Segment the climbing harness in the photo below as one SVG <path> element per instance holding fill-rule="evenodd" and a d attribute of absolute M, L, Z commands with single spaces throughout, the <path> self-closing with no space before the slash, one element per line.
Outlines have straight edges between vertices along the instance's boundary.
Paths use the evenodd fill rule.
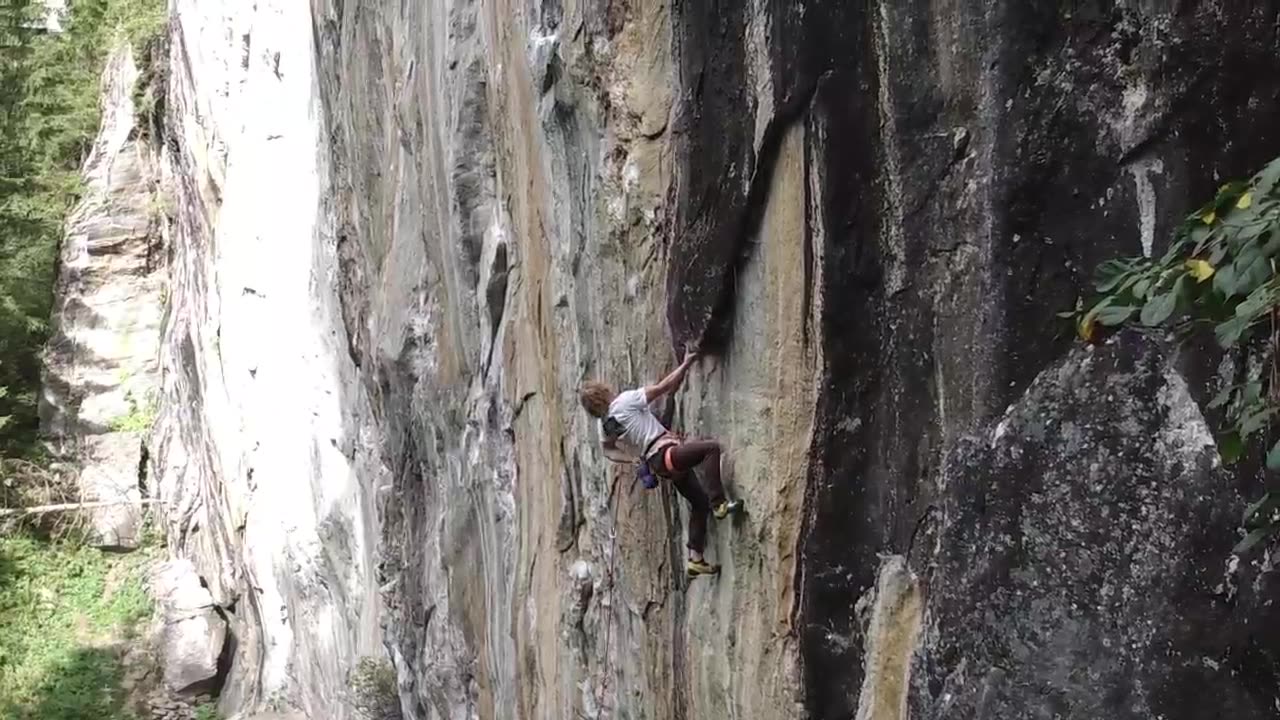
<path fill-rule="evenodd" d="M 650 490 L 658 488 L 658 480 L 649 465 L 645 457 L 648 452 L 642 452 L 638 458 L 628 456 L 622 457 L 606 452 L 606 457 L 612 462 L 620 464 L 634 464 L 635 480 L 641 483 L 645 489 Z M 602 419 L 602 432 L 606 438 L 615 439 L 621 436 L 623 432 L 622 424 L 611 416 Z M 656 444 L 674 436 L 669 434 L 655 439 L 651 445 L 644 450 L 648 451 Z"/>
<path fill-rule="evenodd" d="M 641 461 L 636 465 L 636 473 L 644 488 L 648 490 L 654 489 L 658 486 L 657 478 L 649 467 L 647 462 Z"/>

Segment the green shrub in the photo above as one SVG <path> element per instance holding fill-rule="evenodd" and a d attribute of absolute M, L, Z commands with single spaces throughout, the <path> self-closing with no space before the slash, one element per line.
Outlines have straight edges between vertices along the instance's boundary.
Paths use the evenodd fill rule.
<path fill-rule="evenodd" d="M 144 433 L 149 432 L 153 425 L 157 414 L 157 404 L 153 398 L 147 398 L 143 403 L 139 404 L 132 393 L 127 393 L 126 399 L 130 407 L 129 413 L 115 419 L 111 423 L 111 430 L 118 432 L 129 432 Z"/>
<path fill-rule="evenodd" d="M 1280 411 L 1280 357 L 1276 343 L 1280 338 L 1280 277 L 1276 270 L 1280 255 L 1280 158 L 1270 162 L 1249 180 L 1222 185 L 1214 199 L 1189 216 L 1179 228 L 1169 249 L 1160 258 L 1127 258 L 1111 260 L 1099 266 L 1096 279 L 1097 296 L 1087 308 L 1079 302 L 1076 311 L 1062 315 L 1075 318 L 1079 335 L 1087 341 L 1095 339 L 1098 327 L 1131 324 L 1170 328 L 1184 336 L 1199 328 L 1211 329 L 1220 348 L 1241 353 L 1240 377 L 1209 403 L 1209 410 L 1222 410 L 1224 426 L 1218 437 L 1218 449 L 1224 463 L 1231 464 L 1243 454 L 1252 440 L 1264 436 Z M 1246 553 L 1280 529 L 1280 492 L 1269 491 L 1244 510 L 1242 521 L 1246 534 L 1233 551 Z M 1265 466 L 1270 472 L 1280 472 L 1280 444 L 1277 440 L 1266 453 Z"/>
<path fill-rule="evenodd" d="M 401 708 L 395 669 L 386 658 L 365 657 L 360 660 L 351 674 L 350 683 L 356 709 L 364 720 L 402 720 L 403 716 Z"/>
<path fill-rule="evenodd" d="M 222 720 L 223 716 L 218 711 L 215 704 L 211 703 L 203 703 L 195 707 L 195 720 Z"/>

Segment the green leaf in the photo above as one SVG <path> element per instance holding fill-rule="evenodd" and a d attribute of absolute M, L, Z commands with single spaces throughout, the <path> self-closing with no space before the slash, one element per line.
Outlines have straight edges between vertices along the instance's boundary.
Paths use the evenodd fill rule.
<path fill-rule="evenodd" d="M 1124 281 L 1132 269 L 1133 265 L 1131 261 L 1122 259 L 1113 259 L 1100 264 L 1095 274 L 1097 291 L 1104 294 L 1114 289 Z"/>
<path fill-rule="evenodd" d="M 1198 283 L 1209 279 L 1214 275 L 1215 269 L 1210 263 L 1203 259 L 1199 258 L 1194 258 L 1186 261 L 1183 265 L 1189 275 L 1195 279 Z"/>
<path fill-rule="evenodd" d="M 1269 194 L 1273 189 L 1278 179 L 1280 179 L 1280 157 L 1268 163 L 1256 176 L 1254 190 L 1255 196 L 1260 196 Z"/>
<path fill-rule="evenodd" d="M 1195 244 L 1193 254 L 1197 254 L 1211 238 L 1214 232 L 1213 228 L 1208 227 L 1198 222 L 1190 227 L 1188 234 L 1189 239 Z M 1166 264 L 1173 259 L 1172 254 L 1168 254 L 1164 261 Z"/>
<path fill-rule="evenodd" d="M 1232 552 L 1236 554 L 1241 555 L 1245 553 L 1276 532 L 1280 526 L 1272 524 L 1252 531 L 1234 547 Z"/>
<path fill-rule="evenodd" d="M 1209 262 L 1216 267 L 1220 266 L 1224 257 L 1226 256 L 1228 249 L 1225 244 L 1217 244 L 1212 250 L 1209 255 Z M 1221 272 L 1221 268 L 1219 268 L 1219 272 Z"/>
<path fill-rule="evenodd" d="M 1212 204 L 1220 217 L 1238 207 L 1239 200 L 1248 188 L 1248 184 L 1240 180 L 1235 180 L 1222 184 Z M 1249 203 L 1252 204 L 1252 196 Z"/>
<path fill-rule="evenodd" d="M 1267 516 L 1271 514 L 1277 507 L 1280 507 L 1280 494 L 1267 492 L 1258 500 L 1247 507 L 1244 511 L 1241 522 L 1242 526 L 1249 527 L 1254 517 L 1261 515 L 1263 521 L 1268 520 Z M 1276 452 L 1276 448 L 1273 448 L 1272 453 Z M 1268 459 L 1270 462 L 1270 453 Z"/>
<path fill-rule="evenodd" d="M 1218 448 L 1219 454 L 1224 464 L 1233 464 L 1243 453 L 1244 446 L 1240 435 L 1234 431 L 1229 431 L 1218 438 Z"/>
<path fill-rule="evenodd" d="M 1176 306 L 1178 285 L 1169 291 L 1154 296 L 1145 303 L 1139 318 L 1144 326 L 1153 327 L 1161 324 L 1167 320 L 1173 312 Z"/>
<path fill-rule="evenodd" d="M 1280 252 L 1280 226 L 1272 229 L 1269 237 L 1261 248 L 1260 252 L 1265 256 L 1272 257 Z"/>
<path fill-rule="evenodd" d="M 1261 381 L 1255 378 L 1244 384 L 1242 394 L 1242 404 L 1246 407 L 1250 406 L 1256 403 L 1261 399 L 1262 391 L 1262 386 Z"/>
<path fill-rule="evenodd" d="M 1137 308 L 1134 306 L 1123 306 L 1109 305 L 1100 309 L 1097 313 L 1096 320 L 1104 325 L 1111 326 L 1117 326 L 1129 319 Z"/>
<path fill-rule="evenodd" d="M 1253 291 L 1240 303 L 1236 307 L 1234 313 L 1236 317 L 1244 322 L 1248 326 L 1268 313 L 1275 303 L 1275 286 L 1268 284 L 1257 288 Z"/>
<path fill-rule="evenodd" d="M 1251 220 L 1246 223 L 1242 222 L 1237 238 L 1242 241 L 1247 241 L 1255 239 L 1274 227 L 1274 219 L 1265 217 L 1264 218 Z"/>
<path fill-rule="evenodd" d="M 1270 261 L 1259 253 L 1250 253 L 1250 263 L 1242 266 L 1240 262 L 1236 262 L 1237 284 L 1237 291 L 1241 293 L 1249 293 L 1267 283 L 1272 277 Z"/>
<path fill-rule="evenodd" d="M 1208 409 L 1217 409 L 1228 404 L 1233 396 L 1236 389 L 1235 387 L 1227 387 L 1220 392 L 1212 399 L 1208 405 Z"/>
<path fill-rule="evenodd" d="M 1071 310 L 1069 311 L 1064 311 L 1056 313 L 1056 317 L 1060 318 L 1069 319 L 1074 318 L 1077 314 L 1077 310 Z"/>
<path fill-rule="evenodd" d="M 1239 428 L 1239 435 L 1246 438 L 1258 430 L 1266 426 L 1270 419 L 1276 412 L 1277 408 L 1266 408 L 1249 414 L 1241 421 Z"/>
<path fill-rule="evenodd" d="M 1152 285 L 1152 280 L 1143 277 L 1133 284 L 1132 293 L 1135 298 L 1139 300 L 1145 300 Z"/>
<path fill-rule="evenodd" d="M 1226 349 L 1235 346 L 1252 321 L 1248 318 L 1234 317 L 1220 324 L 1215 327 L 1215 336 L 1220 347 Z"/>
<path fill-rule="evenodd" d="M 1173 264 L 1183 253 L 1188 244 L 1188 240 L 1184 237 L 1177 237 L 1170 245 L 1158 263 L 1153 263 L 1149 260 L 1144 260 L 1143 271 L 1145 272 L 1151 270 L 1157 266 L 1167 266 Z M 1195 252 L 1187 253 L 1193 255 L 1198 252 L 1198 248 Z"/>
<path fill-rule="evenodd" d="M 1275 445 L 1271 445 L 1271 450 L 1267 452 L 1267 470 L 1280 471 L 1280 441 L 1276 441 Z"/>
<path fill-rule="evenodd" d="M 1225 297 L 1230 298 L 1237 294 L 1236 275 L 1235 269 L 1233 264 L 1223 264 L 1213 278 L 1213 289 Z"/>

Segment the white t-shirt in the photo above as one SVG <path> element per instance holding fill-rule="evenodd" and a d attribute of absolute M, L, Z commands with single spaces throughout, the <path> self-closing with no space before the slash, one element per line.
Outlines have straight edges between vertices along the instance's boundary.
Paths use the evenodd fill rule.
<path fill-rule="evenodd" d="M 623 431 L 617 442 L 619 447 L 634 457 L 640 457 L 642 452 L 647 448 L 651 457 L 655 453 L 655 448 L 650 447 L 654 440 L 666 433 L 666 429 L 651 411 L 643 387 L 620 393 L 609 405 L 609 415 L 621 424 Z"/>

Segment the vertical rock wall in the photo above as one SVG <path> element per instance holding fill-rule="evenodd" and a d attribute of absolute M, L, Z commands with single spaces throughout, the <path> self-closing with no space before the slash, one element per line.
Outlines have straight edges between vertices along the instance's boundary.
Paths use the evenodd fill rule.
<path fill-rule="evenodd" d="M 1051 321 L 1051 309 L 1069 307 L 1100 259 L 1161 249 L 1180 218 L 1225 179 L 1247 175 L 1280 150 L 1272 122 L 1280 105 L 1275 87 L 1243 79 L 1275 66 L 1274 4 L 1254 5 L 1245 13 L 1214 2 L 1067 6 L 1013 2 L 978 5 L 879 4 L 870 8 L 860 46 L 873 54 L 858 64 L 868 92 L 866 132 L 850 133 L 861 148 L 828 155 L 833 166 L 866 159 L 872 167 L 830 203 L 830 211 L 852 222 L 827 253 L 826 308 L 841 308 L 823 323 L 828 368 L 819 411 L 818 473 L 812 477 L 803 545 L 802 636 L 810 710 L 820 717 L 838 717 L 856 708 L 865 636 L 851 600 L 873 584 L 880 552 L 905 552 L 945 486 L 940 479 L 947 451 L 967 432 L 981 432 L 1072 341 L 1068 329 Z M 1156 712 L 1140 703 L 1123 711 L 1140 718 Z M 1093 541 L 1105 546 L 1122 540 L 1104 532 Z M 825 672 L 830 666 L 852 666 L 848 675 Z M 828 573 L 830 567 L 848 567 L 848 575 Z"/>
<path fill-rule="evenodd" d="M 81 466 L 79 482 L 83 501 L 123 503 L 90 513 L 92 541 L 107 548 L 133 548 L 138 544 L 142 518 L 140 501 L 147 490 L 140 482 L 143 440 L 158 401 L 160 328 L 164 311 L 167 274 L 164 243 L 165 209 L 159 188 L 158 149 L 135 121 L 135 91 L 140 74 L 131 46 L 123 41 L 110 53 L 102 78 L 102 125 L 82 169 L 84 193 L 67 220 L 67 234 L 61 245 L 50 339 L 45 353 L 40 408 L 42 430 L 58 448 L 76 456 Z"/>
<path fill-rule="evenodd" d="M 845 3 L 640 3 L 621 0 L 471 0 L 359 4 L 332 0 L 238 4 L 174 2 L 167 155 L 178 203 L 161 419 L 154 453 L 175 551 L 191 556 L 231 623 L 237 646 L 224 702 L 229 710 L 288 703 L 316 717 L 351 717 L 345 672 L 385 644 L 408 718 L 868 717 L 958 716 L 1198 717 L 1148 690 L 1088 701 L 1068 669 L 1107 668 L 1109 688 L 1138 666 L 1144 683 L 1179 683 L 1245 717 L 1268 717 L 1276 646 L 1263 640 L 1224 660 L 1217 642 L 1192 632 L 1168 638 L 1173 655 L 1113 656 L 1122 633 L 1074 648 L 1066 667 L 1040 661 L 1108 586 L 1155 574 L 1189 573 L 1179 602 L 1204 609 L 1216 602 L 1203 567 L 1222 561 L 1247 484 L 1230 494 L 1202 461 L 1203 442 L 1184 443 L 1174 464 L 1153 464 L 1145 433 L 1083 433 L 1070 451 L 1082 470 L 1044 474 L 1039 494 L 1076 498 L 1093 462 L 1128 457 L 1146 489 L 1186 471 L 1192 480 L 1157 498 L 1114 495 L 1117 511 L 1168 536 L 1195 497 L 1209 541 L 1136 546 L 1112 524 L 1005 539 L 1042 501 L 1023 482 L 1042 468 L 1012 450 L 982 464 L 969 448 L 1032 386 L 1012 439 L 1081 421 L 1089 403 L 1058 401 L 1079 385 L 1107 388 L 1110 375 L 1077 358 L 1054 366 L 1071 342 L 1051 316 L 1071 303 L 1098 259 L 1157 250 L 1188 205 L 1279 152 L 1277 61 L 1273 4 L 1228 11 L 1224 3 Z M 665 413 L 684 430 L 724 438 L 733 460 L 731 486 L 751 510 L 741 521 L 714 524 L 712 554 L 725 573 L 690 583 L 682 576 L 684 503 L 666 490 L 646 493 L 598 453 L 597 428 L 576 405 L 576 386 L 589 376 L 631 386 L 654 378 L 692 341 L 713 351 Z M 1110 370 L 1135 397 L 1114 420 L 1204 439 L 1209 428 L 1170 369 L 1136 374 L 1123 361 Z M 1180 614 L 1135 603 L 1088 615 L 1094 629 L 1160 618 L 1221 623 L 1243 638 L 1260 603 L 1252 595 L 1240 612 Z M 1114 569 L 1145 563 L 1145 571 L 1094 583 L 1087 567 L 1047 562 L 1084 544 Z M 1248 691 L 1216 675 L 1176 671 L 1202 656 L 1266 689 Z M 1020 598 L 1038 608 L 1008 630 L 991 621 Z M 1225 584 L 1269 589 L 1247 564 L 1226 569 Z M 1002 499 L 1001 516 L 985 520 L 987 491 Z M 1048 577 L 1067 578 L 1055 593 L 1037 590 Z M 1165 358 L 1164 350 L 1141 344 L 1136 356 Z M 1034 698 L 1008 688 L 1044 687 Z"/>
<path fill-rule="evenodd" d="M 345 349 L 337 291 L 337 241 L 323 211 L 329 196 L 324 127 L 316 106 L 317 80 L 308 9 L 293 2 L 261 2 L 252 7 L 185 0 L 172 5 L 166 159 L 178 213 L 171 264 L 171 298 L 161 357 L 165 398 L 155 432 L 152 470 L 166 504 L 170 549 L 192 560 L 214 599 L 228 616 L 234 648 L 222 699 L 226 710 L 295 705 L 313 717 L 351 718 L 348 674 L 360 657 L 381 654 L 374 552 L 380 524 L 373 503 L 379 477 L 355 472 L 372 451 L 355 418 L 366 402 Z"/>

